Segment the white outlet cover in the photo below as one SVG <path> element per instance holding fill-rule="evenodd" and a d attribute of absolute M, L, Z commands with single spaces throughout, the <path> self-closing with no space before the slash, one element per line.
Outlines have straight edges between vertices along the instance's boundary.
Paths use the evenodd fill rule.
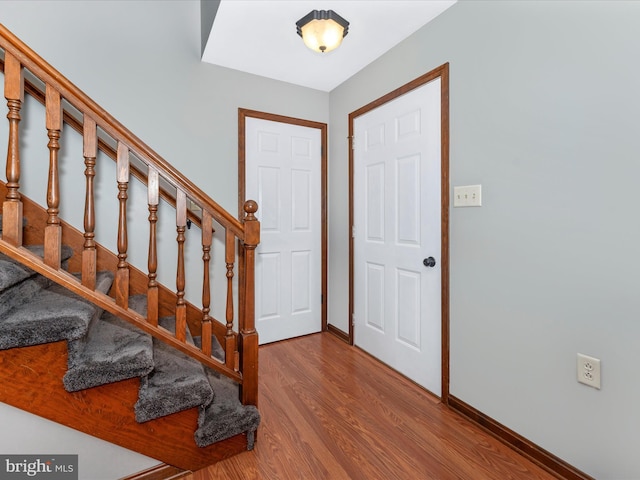
<path fill-rule="evenodd" d="M 595 358 L 590 356 L 578 353 L 577 356 L 577 380 L 579 382 L 597 389 L 601 389 L 601 370 L 600 359 Z"/>
<path fill-rule="evenodd" d="M 482 205 L 482 190 L 481 185 L 470 185 L 466 186 L 454 186 L 453 193 L 454 196 L 453 201 L 453 207 L 478 207 Z"/>

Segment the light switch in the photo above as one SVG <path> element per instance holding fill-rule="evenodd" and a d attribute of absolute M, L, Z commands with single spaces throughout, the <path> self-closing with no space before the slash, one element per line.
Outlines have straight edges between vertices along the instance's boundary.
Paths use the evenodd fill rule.
<path fill-rule="evenodd" d="M 482 200 L 481 185 L 469 185 L 467 186 L 460 186 L 454 187 L 454 207 L 461 207 L 482 206 Z"/>

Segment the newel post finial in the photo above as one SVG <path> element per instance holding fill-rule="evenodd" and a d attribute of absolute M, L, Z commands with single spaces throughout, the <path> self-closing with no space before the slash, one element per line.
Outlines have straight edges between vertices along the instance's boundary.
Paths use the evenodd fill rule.
<path fill-rule="evenodd" d="M 258 208 L 258 203 L 253 200 L 248 200 L 244 203 L 243 210 L 245 211 L 246 215 L 246 220 L 256 220 L 255 215 L 253 215 L 257 212 Z"/>
<path fill-rule="evenodd" d="M 254 248 L 260 243 L 260 224 L 255 215 L 258 210 L 258 204 L 253 200 L 247 200 L 244 204 L 243 208 L 245 215 L 243 221 L 245 225 L 245 241 L 244 239 L 245 248 Z"/>

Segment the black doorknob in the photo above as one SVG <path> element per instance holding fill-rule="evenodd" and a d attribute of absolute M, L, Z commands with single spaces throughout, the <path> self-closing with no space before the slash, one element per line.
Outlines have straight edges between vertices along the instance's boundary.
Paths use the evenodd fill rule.
<path fill-rule="evenodd" d="M 431 256 L 429 257 L 424 259 L 423 261 L 423 265 L 426 267 L 434 267 L 436 264 L 436 260 L 432 257 Z"/>

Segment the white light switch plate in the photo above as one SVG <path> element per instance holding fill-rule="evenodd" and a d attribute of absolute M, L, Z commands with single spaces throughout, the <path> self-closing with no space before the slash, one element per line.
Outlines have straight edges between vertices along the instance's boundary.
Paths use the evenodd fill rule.
<path fill-rule="evenodd" d="M 470 185 L 468 186 L 458 186 L 454 187 L 454 207 L 461 207 L 482 206 L 482 194 L 481 185 Z"/>

